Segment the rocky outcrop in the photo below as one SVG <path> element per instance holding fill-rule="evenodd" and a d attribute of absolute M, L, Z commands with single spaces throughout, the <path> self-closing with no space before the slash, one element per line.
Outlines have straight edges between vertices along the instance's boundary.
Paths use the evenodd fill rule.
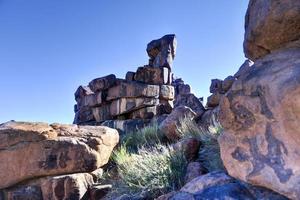
<path fill-rule="evenodd" d="M 199 115 L 201 115 L 204 113 L 205 109 L 200 99 L 196 97 L 192 92 L 191 94 L 191 89 L 190 85 L 184 83 L 184 81 L 180 78 L 178 78 L 173 80 L 172 85 L 174 86 L 175 90 L 175 95 L 174 106 L 175 108 L 181 106 L 186 106 L 190 108 Z"/>
<path fill-rule="evenodd" d="M 17 122 L 12 121 L 0 125 L 0 157 L 1 161 L 0 170 L 0 187 L 1 189 L 13 186 L 13 190 L 5 190 L 8 195 L 9 199 L 17 199 L 18 194 L 24 195 L 29 191 L 28 195 L 42 195 L 46 199 L 64 199 L 59 197 L 55 197 L 55 195 L 61 195 L 61 197 L 72 198 L 69 195 L 79 190 L 78 197 L 72 199 L 81 199 L 81 195 L 92 182 L 95 175 L 87 173 L 95 170 L 107 163 L 113 149 L 119 141 L 119 136 L 117 131 L 108 127 L 96 126 L 86 126 L 68 125 L 39 123 Z M 34 184 L 15 185 L 28 180 L 33 180 Z M 80 173 L 75 175 L 70 175 L 56 176 L 63 174 L 71 174 L 74 173 Z M 28 197 L 28 199 L 42 199 L 38 198 Z M 75 189 L 75 185 L 80 188 Z M 48 177 L 46 178 L 38 178 L 40 177 Z M 67 184 L 74 184 L 69 186 Z"/>
<path fill-rule="evenodd" d="M 300 2 L 297 0 L 250 0 L 249 5 L 245 19 L 245 31 L 244 50 L 246 57 L 254 61 L 274 51 L 283 47 L 300 47 L 300 40 L 299 42 L 300 34 Z"/>
<path fill-rule="evenodd" d="M 172 78 L 172 63 L 176 53 L 176 39 L 175 35 L 166 35 L 160 39 L 154 40 L 147 45 L 147 52 L 150 58 L 149 64 L 138 68 L 136 72 L 128 72 L 126 75 L 126 79 L 119 79 L 114 75 L 110 75 L 92 80 L 87 86 L 80 86 L 75 93 L 75 99 L 77 103 L 75 106 L 75 115 L 74 124 L 91 124 L 100 123 L 109 120 L 151 119 L 160 115 L 171 113 L 173 106 L 173 102 L 175 93 L 172 84 L 171 86 Z"/>
<path fill-rule="evenodd" d="M 300 104 L 298 96 L 300 95 L 300 84 L 297 80 L 300 75 L 300 53 L 299 49 L 289 49 L 270 54 L 262 59 L 256 61 L 250 73 L 236 82 L 223 100 L 221 106 L 220 119 L 225 131 L 220 140 L 222 158 L 228 172 L 233 176 L 248 182 L 266 187 L 274 190 L 286 195 L 291 198 L 296 199 L 300 194 L 299 188 L 294 186 L 300 181 L 297 167 L 299 158 L 298 154 L 300 141 L 295 136 L 299 132 L 298 127 L 298 122 L 300 115 L 298 112 Z"/>
<path fill-rule="evenodd" d="M 298 185 L 300 181 L 299 162 L 300 141 L 296 134 L 299 134 L 300 103 L 299 99 L 300 95 L 300 46 L 290 45 L 300 39 L 300 20 L 300 1 L 251 0 L 248 9 L 246 19 L 245 50 L 245 55 L 256 61 L 251 67 L 247 67 L 234 83 L 231 88 L 222 99 L 220 105 L 220 121 L 225 130 L 219 139 L 221 150 L 221 156 L 228 173 L 232 176 L 252 184 L 262 186 L 278 192 L 292 199 L 299 199 L 300 193 Z"/>

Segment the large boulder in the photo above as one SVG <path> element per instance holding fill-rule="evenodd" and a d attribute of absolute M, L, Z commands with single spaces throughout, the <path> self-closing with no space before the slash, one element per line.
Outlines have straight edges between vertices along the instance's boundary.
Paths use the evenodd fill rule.
<path fill-rule="evenodd" d="M 7 189 L 1 190 L 2 194 L 6 197 L 2 200 L 42 200 L 40 199 L 49 200 L 60 200 L 64 199 L 81 200 L 89 200 L 91 195 L 89 193 L 89 189 L 94 183 L 92 175 L 88 173 L 77 173 L 73 174 L 54 176 L 49 176 L 36 179 L 26 182 L 22 183 L 18 185 Z"/>
<path fill-rule="evenodd" d="M 109 88 L 106 99 L 108 101 L 121 98 L 127 98 L 146 97 L 158 97 L 160 88 L 158 85 L 150 85 L 137 82 L 135 82 L 119 81 L 121 82 L 117 85 L 111 88 Z"/>
<path fill-rule="evenodd" d="M 178 106 L 180 107 L 176 107 L 168 117 L 163 121 L 161 123 L 159 126 L 160 131 L 170 140 L 178 140 L 180 137 L 179 132 L 178 134 L 177 128 L 180 122 L 180 120 L 186 117 L 192 119 L 196 116 L 196 113 L 188 107 L 184 106 Z"/>
<path fill-rule="evenodd" d="M 147 51 L 149 58 L 150 56 L 149 64 L 150 66 L 157 67 L 165 67 L 171 69 L 172 67 L 173 61 L 175 57 L 176 53 L 177 42 L 176 37 L 174 34 L 168 34 L 170 35 L 166 35 L 159 39 L 151 41 L 147 46 Z"/>
<path fill-rule="evenodd" d="M 171 76 L 170 69 L 165 67 L 158 67 L 148 66 L 144 66 L 138 68 L 134 76 L 134 80 L 137 81 L 149 84 L 159 85 L 166 84 L 170 84 L 171 80 Z"/>
<path fill-rule="evenodd" d="M 300 50 L 297 48 L 290 48 L 277 51 L 268 55 L 261 59 L 257 60 L 248 73 L 242 76 L 234 83 L 232 87 L 222 99 L 220 105 L 221 110 L 219 119 L 224 129 L 224 133 L 220 136 L 219 140 L 221 151 L 221 156 L 228 173 L 232 176 L 255 185 L 262 186 L 278 192 L 292 199 L 299 199 L 300 193 L 300 189 L 298 185 L 300 182 L 300 138 L 300 131 L 299 127 L 300 113 Z"/>
<path fill-rule="evenodd" d="M 204 113 L 205 109 L 201 102 L 199 98 L 197 98 L 194 94 L 190 93 L 191 94 L 183 94 L 177 95 L 175 99 L 174 106 L 175 108 L 181 106 L 185 106 L 190 108 L 198 115 L 202 115 Z"/>
<path fill-rule="evenodd" d="M 252 60 L 256 60 L 261 57 L 280 48 L 288 46 L 295 46 L 300 47 L 300 0 L 250 0 L 246 16 L 245 23 L 245 30 L 244 50 L 246 57 Z"/>
<path fill-rule="evenodd" d="M 118 132 L 114 129 L 98 126 L 88 126 L 66 125 L 55 124 L 49 125 L 45 123 L 36 123 L 16 122 L 12 121 L 0 125 L 0 158 L 1 162 L 0 169 L 0 189 L 8 187 L 25 180 L 43 176 L 66 174 L 78 172 L 87 172 L 92 171 L 106 164 L 114 147 L 118 143 L 119 137 Z"/>

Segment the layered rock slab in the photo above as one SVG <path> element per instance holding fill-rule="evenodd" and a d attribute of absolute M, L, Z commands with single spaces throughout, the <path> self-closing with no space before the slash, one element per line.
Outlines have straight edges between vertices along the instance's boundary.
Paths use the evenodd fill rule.
<path fill-rule="evenodd" d="M 263 58 L 256 61 L 247 74 L 240 77 L 222 99 L 220 105 L 220 121 L 225 130 L 219 139 L 221 150 L 221 156 L 225 166 L 231 176 L 235 177 L 252 184 L 262 186 L 278 192 L 292 199 L 298 199 L 300 195 L 300 190 L 297 185 L 300 183 L 300 156 L 299 151 L 300 141 L 299 137 L 300 101 L 300 50 L 296 48 L 280 50 L 268 55 Z"/>
<path fill-rule="evenodd" d="M 16 122 L 12 121 L 0 125 L 0 158 L 1 162 L 0 169 L 0 189 L 8 187 L 25 180 L 38 177 L 44 176 L 93 171 L 107 163 L 114 146 L 118 143 L 119 137 L 118 132 L 114 129 L 98 126 L 88 126 L 66 125 L 54 124 L 50 125 L 42 123 Z"/>

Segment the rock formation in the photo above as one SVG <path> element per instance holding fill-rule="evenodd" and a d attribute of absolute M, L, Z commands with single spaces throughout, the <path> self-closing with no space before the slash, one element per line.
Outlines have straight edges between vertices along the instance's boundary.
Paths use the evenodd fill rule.
<path fill-rule="evenodd" d="M 191 89 L 190 85 L 184 83 L 184 81 L 180 78 L 173 80 L 172 85 L 174 86 L 175 90 L 175 95 L 174 106 L 175 108 L 181 106 L 186 106 L 190 108 L 199 115 L 201 115 L 204 113 L 205 109 L 201 102 L 199 98 L 197 98 L 192 92 L 191 94 Z"/>
<path fill-rule="evenodd" d="M 156 40 L 151 41 L 147 46 L 146 50 L 150 59 L 148 65 L 143 66 L 138 68 L 136 72 L 130 71 L 126 73 L 125 79 L 119 79 L 113 74 L 92 80 L 87 86 L 80 86 L 75 93 L 75 99 L 77 103 L 75 106 L 75 116 L 74 123 L 84 125 L 102 125 L 116 128 L 121 134 L 128 132 L 135 131 L 153 122 L 161 122 L 166 118 L 166 114 L 170 114 L 174 107 L 187 106 L 191 108 L 197 115 L 201 115 L 205 110 L 200 100 L 192 93 L 189 85 L 185 84 L 181 79 L 173 80 L 172 68 L 172 64 L 176 54 L 176 47 L 177 43 L 175 35 L 170 34 Z"/>
<path fill-rule="evenodd" d="M 107 163 L 113 149 L 119 141 L 119 136 L 117 131 L 108 127 L 94 126 L 84 126 L 55 124 L 16 122 L 12 121 L 0 125 L 0 158 L 1 160 L 0 171 L 0 197 L 10 200 L 13 199 L 31 199 L 35 200 L 42 199 L 81 199 L 87 192 L 88 188 L 93 186 L 95 173 L 92 171 L 97 170 Z"/>
<path fill-rule="evenodd" d="M 274 0 L 250 0 L 246 17 L 244 49 L 246 57 L 255 61 L 251 67 L 246 65 L 231 88 L 220 101 L 220 120 L 225 130 L 224 134 L 220 138 L 221 154 L 224 164 L 230 175 L 252 184 L 266 187 L 278 192 L 292 199 L 300 199 L 300 190 L 298 186 L 300 182 L 300 160 L 299 151 L 300 141 L 298 136 L 299 132 L 300 104 L 300 44 L 300 2 L 293 0 L 280 1 Z"/>
<path fill-rule="evenodd" d="M 172 63 L 176 53 L 176 39 L 175 35 L 167 35 L 159 39 L 151 41 L 147 46 L 147 52 L 150 58 L 149 60 L 149 64 L 138 68 L 136 72 L 128 72 L 126 75 L 126 79 L 119 79 L 114 75 L 110 75 L 92 80 L 87 86 L 80 86 L 75 93 L 75 99 L 77 103 L 75 106 L 75 111 L 76 113 L 74 121 L 75 124 L 98 124 L 110 120 L 119 120 L 119 124 L 124 123 L 129 124 L 125 121 L 135 119 L 142 119 L 144 120 L 151 119 L 157 116 L 171 113 L 173 108 L 174 92 L 174 88 L 171 84 L 172 80 Z M 114 124 L 112 121 L 110 124 Z M 148 121 L 143 121 L 144 123 Z"/>

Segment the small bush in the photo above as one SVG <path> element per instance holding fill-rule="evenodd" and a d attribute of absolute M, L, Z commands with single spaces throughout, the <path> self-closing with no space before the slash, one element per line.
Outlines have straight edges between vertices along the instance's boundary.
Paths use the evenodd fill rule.
<path fill-rule="evenodd" d="M 138 153 L 129 153 L 126 148 L 127 147 L 122 146 L 119 150 L 115 152 L 113 158 L 117 165 L 118 171 L 121 178 L 126 185 L 127 185 L 131 192 L 145 192 L 153 198 L 157 196 L 179 188 L 183 185 L 183 181 L 187 164 L 185 157 L 182 152 L 174 151 L 171 147 L 167 147 L 162 145 L 157 145 L 151 148 L 145 148 L 143 147 L 138 150 Z"/>
<path fill-rule="evenodd" d="M 127 150 L 137 152 L 138 148 L 143 147 L 149 147 L 153 146 L 157 144 L 161 144 L 163 140 L 163 136 L 159 131 L 157 123 L 150 125 L 139 130 L 138 131 L 129 133 L 124 136 L 122 143 L 125 146 Z"/>
<path fill-rule="evenodd" d="M 220 154 L 220 148 L 218 142 L 218 136 L 222 133 L 222 129 L 219 123 L 214 119 L 214 126 L 209 127 L 208 130 L 199 127 L 194 121 L 189 118 L 182 118 L 178 126 L 178 132 L 181 136 L 183 138 L 190 138 L 188 137 L 196 138 L 200 140 L 201 144 L 198 158 L 204 168 L 209 172 L 217 170 L 225 170 Z"/>

